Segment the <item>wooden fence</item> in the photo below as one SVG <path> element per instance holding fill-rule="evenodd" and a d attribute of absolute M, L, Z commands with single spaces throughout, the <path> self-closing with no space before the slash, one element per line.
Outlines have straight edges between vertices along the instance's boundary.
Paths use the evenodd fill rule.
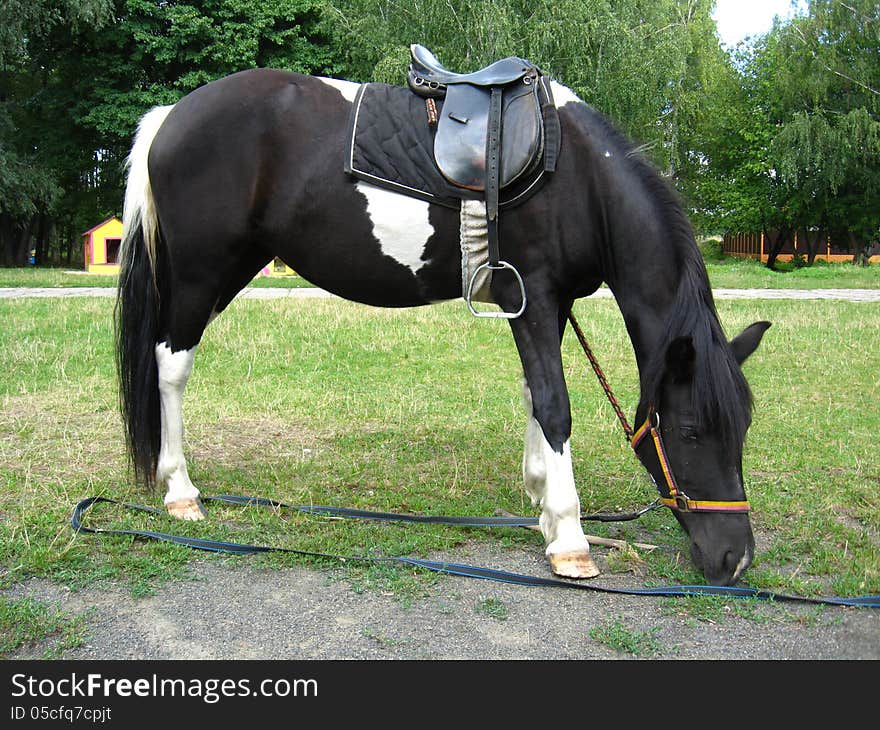
<path fill-rule="evenodd" d="M 771 243 L 778 233 L 773 231 L 769 237 L 762 233 L 728 233 L 723 236 L 722 248 L 725 255 L 736 257 L 758 259 L 763 263 L 767 261 Z M 789 261 L 796 256 L 808 257 L 807 232 L 802 230 L 787 237 L 777 257 L 778 261 Z M 816 259 L 835 262 L 852 260 L 853 254 L 846 245 L 835 244 L 831 236 L 827 236 L 818 244 Z M 875 244 L 871 250 L 870 262 L 880 262 L 880 244 Z"/>

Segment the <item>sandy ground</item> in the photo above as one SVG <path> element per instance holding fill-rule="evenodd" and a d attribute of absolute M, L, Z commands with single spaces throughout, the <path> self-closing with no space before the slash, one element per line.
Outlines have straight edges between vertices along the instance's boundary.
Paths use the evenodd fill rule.
<path fill-rule="evenodd" d="M 192 562 L 191 577 L 166 584 L 151 597 L 134 599 L 121 587 L 90 588 L 78 593 L 36 578 L 19 585 L 5 595 L 30 597 L 60 606 L 66 614 L 84 616 L 88 632 L 83 645 L 65 653 L 65 659 L 384 660 L 576 660 L 580 659 L 823 660 L 880 660 L 880 609 L 818 607 L 799 603 L 750 602 L 745 613 L 738 598 L 726 601 L 721 615 L 705 621 L 688 614 L 680 601 L 655 597 L 630 596 L 550 587 L 527 587 L 444 575 L 427 587 L 427 595 L 407 603 L 390 594 L 355 589 L 336 569 L 299 568 L 272 569 L 199 557 Z M 549 575 L 539 547 L 508 548 L 479 544 L 437 558 L 541 576 Z M 614 648 L 597 639 L 594 632 L 618 626 L 647 640 L 637 654 Z M 641 587 L 635 576 L 606 574 L 594 580 L 609 587 Z M 14 658 L 39 658 L 46 646 L 29 646 Z M 608 548 L 594 548 L 594 553 L 601 568 Z"/>

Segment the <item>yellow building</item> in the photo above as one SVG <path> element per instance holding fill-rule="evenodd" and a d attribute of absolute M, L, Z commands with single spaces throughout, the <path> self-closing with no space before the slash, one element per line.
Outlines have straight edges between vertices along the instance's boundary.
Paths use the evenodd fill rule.
<path fill-rule="evenodd" d="M 296 272 L 285 264 L 281 259 L 277 257 L 260 271 L 260 276 L 297 276 Z"/>
<path fill-rule="evenodd" d="M 84 238 L 84 268 L 88 273 L 115 275 L 119 273 L 119 259 L 122 236 L 123 224 L 117 217 L 111 217 L 82 234 Z"/>

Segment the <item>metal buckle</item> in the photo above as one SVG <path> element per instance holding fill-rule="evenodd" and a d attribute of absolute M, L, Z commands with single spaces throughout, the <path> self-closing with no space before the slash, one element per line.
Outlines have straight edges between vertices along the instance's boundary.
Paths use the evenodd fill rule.
<path fill-rule="evenodd" d="M 471 314 L 476 317 L 483 318 L 492 318 L 515 319 L 522 315 L 525 310 L 527 302 L 525 288 L 522 277 L 514 266 L 505 261 L 501 260 L 496 266 L 489 263 L 485 263 L 478 266 L 471 277 L 465 299 Z M 482 269 L 497 270 L 509 269 L 514 275 L 520 288 L 521 298 L 521 304 L 519 310 L 515 312 L 497 311 L 477 311 L 474 307 L 472 301 L 473 290 L 474 284 L 478 274 Z"/>
<path fill-rule="evenodd" d="M 683 511 L 686 512 L 690 511 L 688 503 L 689 499 L 687 495 L 683 493 L 678 493 L 673 496 L 673 500 L 675 501 L 676 507 L 679 511 Z"/>

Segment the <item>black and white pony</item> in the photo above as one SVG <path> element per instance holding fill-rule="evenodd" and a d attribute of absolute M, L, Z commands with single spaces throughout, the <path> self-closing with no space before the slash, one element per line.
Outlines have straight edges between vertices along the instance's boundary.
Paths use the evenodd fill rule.
<path fill-rule="evenodd" d="M 382 307 L 412 307 L 462 297 L 462 229 L 469 204 L 459 211 L 358 181 L 344 172 L 349 120 L 359 84 L 259 68 L 207 83 L 172 106 L 154 108 L 142 118 L 130 156 L 124 214 L 125 236 L 117 306 L 117 358 L 128 447 L 138 480 L 165 487 L 164 504 L 171 515 L 188 521 L 206 515 L 184 458 L 182 399 L 203 331 L 267 263 L 277 256 L 314 284 L 347 299 Z M 526 491 L 540 510 L 540 523 L 552 572 L 575 579 L 598 575 L 582 528 L 570 448 L 571 414 L 559 347 L 572 303 L 606 283 L 614 294 L 632 343 L 640 375 L 641 395 L 635 418 L 644 437 L 634 444 L 644 465 L 660 485 L 675 484 L 666 501 L 689 536 L 694 562 L 712 584 L 733 584 L 751 562 L 754 546 L 743 482 L 741 456 L 752 408 L 751 394 L 740 366 L 758 345 L 769 322 L 756 322 L 729 343 L 719 322 L 707 276 L 686 215 L 663 180 L 601 116 L 560 84 L 551 84 L 562 136 L 557 166 L 538 193 L 500 216 L 502 257 L 521 273 L 528 299 L 523 315 L 509 321 L 523 368 L 523 392 L 527 415 L 523 472 Z M 491 300 L 504 311 L 517 311 L 522 299 L 515 277 L 501 272 L 490 281 Z"/>

